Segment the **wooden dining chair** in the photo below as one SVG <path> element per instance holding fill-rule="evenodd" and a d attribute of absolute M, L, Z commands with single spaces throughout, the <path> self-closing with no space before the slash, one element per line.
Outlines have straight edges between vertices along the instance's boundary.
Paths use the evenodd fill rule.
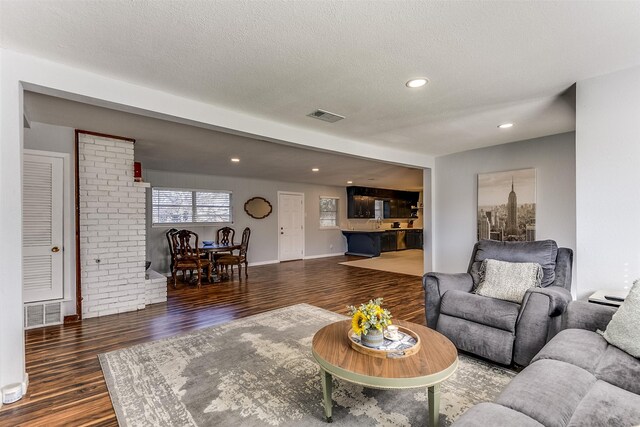
<path fill-rule="evenodd" d="M 177 270 L 183 271 L 183 277 L 185 277 L 185 271 L 189 271 L 196 270 L 197 274 L 197 287 L 201 288 L 201 275 L 205 268 L 209 282 L 211 282 L 212 267 L 213 265 L 211 261 L 203 257 L 199 250 L 199 238 L 197 234 L 189 230 L 181 230 L 171 234 L 174 257 L 172 271 L 173 285 L 176 289 Z"/>
<path fill-rule="evenodd" d="M 217 230 L 216 235 L 216 243 L 219 245 L 234 245 L 235 231 L 232 227 L 225 226 Z M 220 252 L 213 253 L 213 259 L 215 265 L 218 259 L 226 255 L 232 255 L 232 251 L 222 251 Z"/>
<path fill-rule="evenodd" d="M 175 228 L 169 228 L 165 233 L 169 248 L 170 256 L 170 271 L 173 271 L 174 262 L 174 258 L 175 254 L 174 254 L 172 238 L 172 234 L 176 233 L 179 231 Z"/>
<path fill-rule="evenodd" d="M 236 265 L 238 266 L 238 272 L 240 277 L 242 271 L 242 263 L 245 267 L 245 277 L 248 277 L 248 265 L 247 254 L 249 242 L 251 231 L 249 227 L 246 227 L 243 231 L 242 236 L 242 240 L 239 251 L 239 255 L 226 255 L 222 256 L 217 260 L 218 266 L 225 268 L 225 272 L 230 267 L 231 271 L 231 275 L 233 278 L 233 266 Z"/>
<path fill-rule="evenodd" d="M 229 245 L 234 243 L 235 234 L 235 230 L 230 227 L 226 226 L 217 230 L 216 237 L 216 243 L 220 245 Z"/>

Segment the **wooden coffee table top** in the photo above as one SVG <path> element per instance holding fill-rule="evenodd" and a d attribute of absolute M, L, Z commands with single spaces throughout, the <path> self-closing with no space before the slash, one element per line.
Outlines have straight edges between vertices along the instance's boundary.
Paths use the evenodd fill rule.
<path fill-rule="evenodd" d="M 422 343 L 420 349 L 416 354 L 402 358 L 392 358 L 382 359 L 363 354 L 351 348 L 347 334 L 351 326 L 351 320 L 345 320 L 325 326 L 313 336 L 312 347 L 313 356 L 323 369 L 340 378 L 374 388 L 408 388 L 433 385 L 441 382 L 452 374 L 457 367 L 458 360 L 456 347 L 443 335 L 426 327 L 416 324 L 398 320 L 393 323 L 410 329 L 420 336 Z"/>

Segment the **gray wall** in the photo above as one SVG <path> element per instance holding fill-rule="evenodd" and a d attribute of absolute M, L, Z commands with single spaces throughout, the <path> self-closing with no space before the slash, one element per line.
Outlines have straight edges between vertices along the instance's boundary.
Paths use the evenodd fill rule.
<path fill-rule="evenodd" d="M 71 204 L 68 208 L 71 213 L 71 230 L 64 230 L 65 235 L 70 232 L 70 244 L 63 249 L 70 254 L 71 271 L 65 271 L 65 281 L 68 280 L 65 284 L 65 300 L 71 300 L 63 304 L 63 311 L 64 315 L 70 315 L 75 314 L 76 310 L 75 303 L 75 289 L 76 285 L 75 276 L 75 217 L 74 212 L 75 176 L 74 172 L 75 158 L 74 152 L 75 144 L 75 131 L 73 128 L 51 125 L 35 122 L 31 122 L 31 128 L 24 128 L 24 148 L 29 149 L 65 153 L 70 154 L 70 178 L 69 186 L 65 189 L 71 196 Z"/>
<path fill-rule="evenodd" d="M 182 173 L 150 170 L 144 170 L 144 180 L 156 187 L 220 190 L 232 191 L 233 221 L 231 225 L 236 231 L 236 240 L 239 241 L 242 230 L 247 226 L 252 229 L 248 255 L 249 263 L 254 264 L 274 262 L 278 261 L 278 191 L 287 191 L 304 193 L 305 212 L 305 258 L 333 254 L 343 254 L 346 250 L 346 241 L 339 229 L 323 230 L 319 229 L 319 196 L 328 196 L 339 197 L 338 209 L 341 226 L 346 226 L 346 187 L 323 186 L 280 182 L 233 177 Z M 151 268 L 162 273 L 169 273 L 169 253 L 165 233 L 169 226 L 151 227 L 151 189 L 147 193 L 147 259 L 152 262 Z M 268 217 L 260 220 L 249 217 L 244 211 L 243 206 L 248 199 L 257 196 L 263 196 L 273 205 L 273 213 Z M 199 235 L 201 240 L 215 240 L 215 230 L 227 224 L 221 224 L 216 226 L 188 227 Z"/>
<path fill-rule="evenodd" d="M 477 174 L 481 173 L 530 168 L 536 168 L 537 181 L 536 186 L 536 239 L 555 239 L 560 246 L 576 249 L 576 201 L 575 158 L 575 132 L 566 133 L 458 153 L 436 158 L 435 175 L 434 223 L 435 235 L 434 269 L 443 272 L 459 272 L 466 271 L 473 245 L 476 241 L 477 207 Z"/>

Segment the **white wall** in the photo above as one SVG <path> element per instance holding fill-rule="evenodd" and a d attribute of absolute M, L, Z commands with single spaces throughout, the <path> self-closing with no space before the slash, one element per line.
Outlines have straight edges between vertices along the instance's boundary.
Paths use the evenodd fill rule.
<path fill-rule="evenodd" d="M 346 241 L 339 229 L 319 229 L 319 196 L 338 197 L 339 218 L 342 225 L 346 223 L 346 187 L 323 186 L 252 179 L 244 178 L 145 170 L 145 181 L 156 187 L 219 190 L 232 191 L 233 224 L 228 224 L 236 230 L 236 242 L 240 241 L 242 230 L 247 226 L 252 229 L 248 255 L 249 264 L 278 262 L 278 191 L 286 191 L 304 193 L 305 213 L 305 257 L 316 257 L 331 254 L 336 255 L 343 254 L 346 250 Z M 152 262 L 151 269 L 164 273 L 169 273 L 169 250 L 165 235 L 168 226 L 152 227 L 150 189 L 147 193 L 147 259 Z M 261 195 L 273 205 L 273 213 L 264 219 L 253 219 L 244 212 L 244 204 L 249 198 Z M 186 227 L 196 232 L 202 240 L 215 240 L 215 231 L 228 223 L 215 226 Z"/>
<path fill-rule="evenodd" d="M 0 50 L 0 234 L 4 241 L 0 248 L 0 270 L 2 277 L 0 284 L 0 388 L 8 384 L 25 382 L 25 362 L 24 351 L 22 279 L 22 187 L 23 91 L 15 69 L 15 64 L 5 50 Z"/>
<path fill-rule="evenodd" d="M 63 316 L 76 314 L 76 269 L 75 220 L 75 130 L 72 128 L 35 122 L 31 122 L 31 128 L 24 128 L 24 148 L 29 149 L 56 152 L 69 154 L 70 158 L 69 185 L 63 190 L 70 194 L 70 206 L 64 207 L 69 211 L 70 228 L 64 230 L 65 236 L 69 233 L 69 245 L 64 245 L 65 256 L 69 255 L 69 265 L 65 264 L 65 282 L 64 297 L 66 301 L 63 305 Z"/>
<path fill-rule="evenodd" d="M 611 74 L 579 82 L 577 86 L 576 157 L 576 171 L 578 274 L 578 297 L 582 299 L 598 289 L 621 289 L 631 285 L 633 280 L 640 277 L 640 66 Z"/>
<path fill-rule="evenodd" d="M 461 272 L 466 271 L 473 246 L 476 242 L 477 206 L 477 174 L 481 173 L 530 168 L 536 168 L 536 236 L 538 240 L 553 239 L 562 247 L 576 248 L 575 186 L 575 133 L 566 133 L 458 153 L 436 158 L 435 177 L 435 210 L 434 217 L 436 234 L 434 238 L 436 247 L 434 269 L 443 272 Z"/>
<path fill-rule="evenodd" d="M 434 271 L 434 240 L 436 233 L 434 226 L 434 214 L 433 205 L 435 182 L 433 169 L 428 168 L 423 170 L 423 187 L 422 198 L 423 208 L 420 214 L 422 218 L 423 236 L 423 250 L 424 272 Z"/>

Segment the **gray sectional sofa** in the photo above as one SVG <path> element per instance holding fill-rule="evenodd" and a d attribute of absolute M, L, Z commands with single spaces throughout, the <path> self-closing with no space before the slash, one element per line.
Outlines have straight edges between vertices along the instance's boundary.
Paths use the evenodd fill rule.
<path fill-rule="evenodd" d="M 563 317 L 562 330 L 547 343 L 533 359 L 531 364 L 519 373 L 507 386 L 493 403 L 482 403 L 471 408 L 454 423 L 455 427 L 488 426 L 550 427 L 633 426 L 640 425 L 640 360 L 607 343 L 595 330 L 605 330 L 615 310 L 610 307 L 578 301 L 570 303 Z"/>

